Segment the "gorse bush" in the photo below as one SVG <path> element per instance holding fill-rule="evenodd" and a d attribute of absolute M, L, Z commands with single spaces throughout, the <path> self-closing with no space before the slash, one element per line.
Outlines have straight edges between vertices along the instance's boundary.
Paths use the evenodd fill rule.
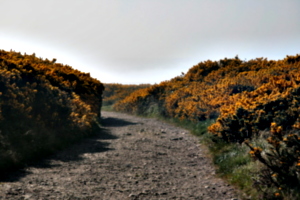
<path fill-rule="evenodd" d="M 233 113 L 240 107 L 240 104 L 248 104 L 247 100 L 251 101 L 257 97 L 259 101 L 262 101 L 263 95 L 273 92 L 271 96 L 274 100 L 279 93 L 283 94 L 287 92 L 284 88 L 288 87 L 291 88 L 298 84 L 299 70 L 299 56 L 288 56 L 286 59 L 277 61 L 268 61 L 267 59 L 259 58 L 247 61 L 243 61 L 236 57 L 232 59 L 225 59 L 218 61 L 206 61 L 194 66 L 185 74 L 149 87 L 134 92 L 129 95 L 115 104 L 115 109 L 119 111 L 124 111 L 135 114 L 144 113 L 146 108 L 155 105 L 159 108 L 161 114 L 167 117 L 182 119 L 186 119 L 194 122 L 218 118 L 221 112 L 229 112 Z M 249 94 L 253 96 L 251 100 Z M 272 90 L 276 88 L 276 92 Z"/>
<path fill-rule="evenodd" d="M 300 168 L 300 136 L 299 132 L 298 127 L 292 130 L 284 131 L 282 127 L 273 122 L 271 125 L 270 135 L 267 138 L 268 145 L 264 148 L 256 147 L 252 145 L 248 140 L 246 143 L 251 149 L 250 153 L 252 157 L 256 160 L 260 161 L 264 166 L 260 171 L 259 178 L 255 181 L 254 186 L 262 193 L 261 198 L 264 199 L 300 199 L 300 174 L 299 176 Z"/>
<path fill-rule="evenodd" d="M 57 64 L 53 61 L 43 60 L 35 57 L 35 55 L 21 55 L 20 53 L 12 52 L 0 51 L 0 168 L 3 169 L 23 163 L 29 160 L 47 153 L 51 152 L 65 144 L 91 133 L 92 129 L 96 126 L 96 119 L 100 112 L 101 101 L 101 97 L 104 86 L 97 80 L 92 78 L 88 75 L 61 64 Z"/>
<path fill-rule="evenodd" d="M 196 123 L 210 119 L 215 119 L 215 123 L 209 126 L 208 130 L 211 135 L 211 139 L 217 143 L 223 140 L 226 150 L 226 142 L 229 146 L 233 144 L 238 145 L 246 142 L 250 149 L 251 156 L 261 163 L 262 168 L 255 170 L 260 179 L 253 183 L 261 194 L 262 199 L 300 199 L 299 187 L 300 145 L 299 139 L 300 117 L 300 55 L 286 57 L 281 60 L 276 61 L 259 58 L 247 61 L 243 61 L 236 57 L 232 59 L 223 59 L 219 61 L 206 61 L 193 66 L 187 73 L 156 85 L 136 91 L 115 104 L 115 109 L 135 114 L 147 114 L 151 107 L 156 107 L 159 115 L 178 119 L 183 121 L 187 120 Z M 252 139 L 259 137 L 262 132 L 269 132 L 270 136 L 262 139 L 268 145 L 265 149 L 258 146 L 251 146 Z M 228 167 L 228 162 L 237 162 L 236 168 L 243 169 L 240 165 L 251 166 L 246 159 L 241 162 L 232 161 L 224 162 Z M 241 154 L 245 151 L 239 151 L 241 159 L 248 157 Z M 225 154 L 221 152 L 218 156 L 222 158 Z M 242 149 L 245 145 L 240 145 Z"/>
<path fill-rule="evenodd" d="M 253 134 L 258 134 L 259 130 L 264 130 L 270 127 L 271 122 L 275 122 L 285 129 L 290 129 L 297 121 L 299 116 L 300 96 L 300 82 L 298 71 L 292 71 L 287 74 L 270 78 L 269 82 L 264 84 L 253 92 L 244 92 L 235 96 L 234 103 L 221 107 L 221 114 L 214 125 L 209 127 L 209 131 L 221 137 L 225 140 L 233 142 L 243 142 L 246 138 L 251 138 Z"/>
<path fill-rule="evenodd" d="M 110 84 L 104 84 L 105 88 L 104 92 L 103 93 L 103 106 L 110 106 L 114 104 L 122 99 L 123 99 L 131 93 L 139 89 L 150 87 L 150 84 L 131 85 L 125 85 L 114 83 Z"/>

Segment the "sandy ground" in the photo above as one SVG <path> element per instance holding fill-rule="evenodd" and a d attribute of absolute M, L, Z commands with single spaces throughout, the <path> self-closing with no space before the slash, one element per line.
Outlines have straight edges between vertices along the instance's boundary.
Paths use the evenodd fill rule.
<path fill-rule="evenodd" d="M 236 190 L 221 179 L 215 176 L 215 170 L 205 148 L 199 144 L 199 139 L 185 130 L 154 119 L 141 118 L 119 113 L 109 112 L 102 112 L 104 129 L 99 135 L 85 140 L 40 162 L 18 171 L 7 175 L 6 179 L 0 180 L 0 199 L 28 199 L 32 200 L 53 199 L 68 199 L 72 200 L 79 199 L 121 200 L 150 199 L 160 200 L 167 199 L 197 199 L 230 200 L 237 199 Z"/>

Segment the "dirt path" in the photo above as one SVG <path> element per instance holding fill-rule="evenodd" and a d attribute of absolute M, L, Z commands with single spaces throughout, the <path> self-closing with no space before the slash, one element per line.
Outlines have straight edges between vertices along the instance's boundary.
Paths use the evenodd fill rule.
<path fill-rule="evenodd" d="M 237 197 L 233 188 L 220 179 L 214 176 L 215 171 L 206 155 L 197 138 L 191 135 L 185 130 L 167 124 L 154 119 L 145 119 L 118 113 L 108 112 L 103 112 L 105 131 L 104 135 L 88 139 L 40 163 L 10 175 L 6 180 L 0 180 L 0 199 L 28 199 L 32 200 L 45 199 L 100 199 L 107 200 L 114 199 L 118 200 L 149 199 L 196 199 L 231 200 Z"/>

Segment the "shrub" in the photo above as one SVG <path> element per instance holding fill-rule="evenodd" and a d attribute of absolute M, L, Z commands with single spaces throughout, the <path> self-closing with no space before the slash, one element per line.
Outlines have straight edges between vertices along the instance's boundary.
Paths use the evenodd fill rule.
<path fill-rule="evenodd" d="M 71 67 L 36 58 L 34 55 L 29 56 L 14 52 L 10 52 L 0 51 L 0 169 L 5 169 L 25 163 L 29 160 L 37 158 L 54 151 L 71 142 L 92 133 L 92 131 L 96 126 L 96 117 L 100 110 L 101 101 L 101 97 L 103 86 L 99 81 L 93 79 L 88 75 L 72 69 Z"/>
<path fill-rule="evenodd" d="M 254 184 L 258 190 L 262 192 L 261 199 L 299 199 L 300 197 L 300 135 L 298 130 L 283 131 L 282 127 L 273 122 L 271 126 L 269 137 L 267 139 L 268 145 L 263 149 L 259 147 L 253 147 L 249 141 L 246 141 L 246 143 L 251 149 L 250 153 L 252 157 L 262 163 L 264 166 L 259 173 L 259 178 Z"/>

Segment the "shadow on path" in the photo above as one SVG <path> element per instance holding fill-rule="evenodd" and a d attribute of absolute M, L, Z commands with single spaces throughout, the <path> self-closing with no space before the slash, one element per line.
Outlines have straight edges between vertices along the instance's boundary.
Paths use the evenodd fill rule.
<path fill-rule="evenodd" d="M 71 145 L 66 148 L 46 157 L 45 159 L 39 159 L 29 164 L 23 168 L 8 172 L 4 175 L 0 176 L 0 182 L 14 182 L 19 180 L 27 175 L 32 173 L 27 168 L 45 168 L 43 169 L 50 168 L 48 169 L 59 167 L 64 165 L 54 161 L 71 162 L 77 162 L 85 159 L 84 158 L 83 155 L 89 153 L 87 154 L 99 153 L 111 150 L 114 150 L 108 147 L 111 144 L 107 140 L 117 139 L 117 137 L 111 134 L 109 129 L 102 128 L 92 136 L 83 139 Z"/>
<path fill-rule="evenodd" d="M 138 124 L 134 123 L 128 121 L 116 118 L 108 117 L 101 120 L 102 128 L 98 129 L 96 133 L 92 136 L 83 139 L 69 146 L 62 150 L 59 150 L 51 155 L 47 156 L 43 159 L 38 159 L 28 164 L 24 167 L 13 171 L 8 172 L 4 175 L 0 176 L 0 182 L 13 182 L 17 181 L 26 176 L 32 173 L 28 168 L 49 169 L 62 167 L 63 163 L 54 161 L 71 162 L 77 162 L 81 161 L 85 159 L 83 155 L 88 154 L 99 153 L 109 151 L 114 149 L 109 148 L 110 143 L 109 140 L 113 140 L 119 138 L 111 133 L 109 129 L 111 127 L 119 127 Z"/>
<path fill-rule="evenodd" d="M 108 118 L 104 118 L 101 120 L 101 124 L 105 127 L 119 127 L 131 125 L 135 125 L 138 123 L 135 123 L 124 120 L 118 118 L 106 117 Z"/>

